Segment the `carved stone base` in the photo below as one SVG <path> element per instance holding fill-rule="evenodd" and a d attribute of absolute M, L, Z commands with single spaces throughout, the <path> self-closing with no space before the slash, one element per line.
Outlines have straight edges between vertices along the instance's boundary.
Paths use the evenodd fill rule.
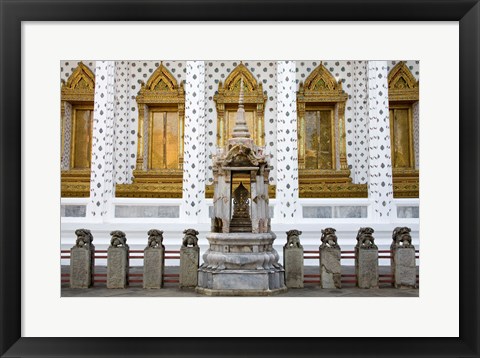
<path fill-rule="evenodd" d="M 128 278 L 129 260 L 128 256 L 129 252 L 128 248 L 124 247 L 109 247 L 107 253 L 107 288 L 126 288 L 128 285 Z"/>
<path fill-rule="evenodd" d="M 164 260 L 164 249 L 161 247 L 151 248 L 153 247 L 149 247 L 144 250 L 144 264 L 143 287 L 146 288 L 159 288 L 163 287 Z"/>
<path fill-rule="evenodd" d="M 193 247 L 181 247 L 180 252 L 180 271 L 179 284 L 181 288 L 186 287 L 196 287 L 198 282 L 197 273 L 198 268 L 199 264 L 199 246 Z"/>
<path fill-rule="evenodd" d="M 356 257 L 355 261 L 357 280 L 357 286 L 360 288 L 378 288 L 378 282 L 379 278 L 378 269 L 378 249 L 356 249 Z"/>
<path fill-rule="evenodd" d="M 289 288 L 304 288 L 304 267 L 303 248 L 284 248 L 283 253 L 284 262 L 286 286 Z"/>
<path fill-rule="evenodd" d="M 392 254 L 393 258 L 391 267 L 394 278 L 394 286 L 397 288 L 412 288 L 416 287 L 416 271 L 415 252 L 415 248 L 397 248 L 392 250 Z"/>
<path fill-rule="evenodd" d="M 206 236 L 211 246 L 203 256 L 203 263 L 198 271 L 198 284 L 196 291 L 203 294 L 210 295 L 241 296 L 270 295 L 286 291 L 284 269 L 278 262 L 279 256 L 272 246 L 276 235 L 272 233 L 211 233 Z"/>
<path fill-rule="evenodd" d="M 90 249 L 82 247 L 72 247 L 71 251 L 70 270 L 70 288 L 88 288 L 93 285 L 94 265 L 94 253 L 95 247 L 92 245 L 90 245 Z"/>
<path fill-rule="evenodd" d="M 320 279 L 322 288 L 341 288 L 341 266 L 340 261 L 341 257 L 341 253 L 340 249 L 328 247 L 323 247 L 325 248 L 320 248 Z"/>

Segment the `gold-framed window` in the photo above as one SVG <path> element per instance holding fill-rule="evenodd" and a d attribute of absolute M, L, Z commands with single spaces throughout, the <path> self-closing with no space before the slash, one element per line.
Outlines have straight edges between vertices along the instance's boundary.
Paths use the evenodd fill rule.
<path fill-rule="evenodd" d="M 300 82 L 297 96 L 298 163 L 299 169 L 299 198 L 350 197 L 368 197 L 367 184 L 353 184 L 347 162 L 345 135 L 345 108 L 348 95 L 343 91 L 341 82 L 336 80 L 334 76 L 321 63 L 307 78 L 304 83 Z"/>
<path fill-rule="evenodd" d="M 182 198 L 183 173 L 185 96 L 183 84 L 176 81 L 174 77 L 163 64 L 160 64 L 146 83 L 142 83 L 142 86 L 136 98 L 138 107 L 138 130 L 136 167 L 133 173 L 133 184 L 117 184 L 116 189 L 116 197 L 123 197 Z"/>
<path fill-rule="evenodd" d="M 92 135 L 93 137 L 93 111 L 94 113 L 93 103 L 89 104 L 72 105 L 72 131 L 71 138 L 70 161 L 72 170 L 82 170 L 91 169 Z"/>
<path fill-rule="evenodd" d="M 389 94 L 389 107 L 392 171 L 393 193 L 395 198 L 419 198 L 419 176 L 418 163 L 416 163 L 416 157 L 414 139 L 415 134 L 414 111 L 414 107 L 419 105 L 419 83 L 412 74 L 404 61 L 400 61 L 390 72 L 388 78 Z"/>
<path fill-rule="evenodd" d="M 390 125 L 391 152 L 392 162 L 392 166 L 394 169 L 401 168 L 415 168 L 414 160 L 415 160 L 414 154 L 413 131 L 413 114 L 412 104 L 408 103 L 404 104 L 400 103 L 391 103 L 389 107 Z"/>
<path fill-rule="evenodd" d="M 77 66 L 67 81 L 62 83 L 61 92 L 61 141 L 62 145 L 61 156 L 61 193 L 62 197 L 88 197 L 90 193 L 91 159 L 93 132 L 94 97 L 95 83 L 95 78 L 93 72 L 85 65 L 80 61 Z"/>
<path fill-rule="evenodd" d="M 148 168 L 152 170 L 175 169 L 180 169 L 180 157 L 179 152 L 180 146 L 181 128 L 179 128 L 178 112 L 178 108 L 172 107 L 152 107 L 149 112 L 149 122 L 150 126 L 149 131 L 152 134 L 149 136 L 148 147 L 149 157 Z"/>
<path fill-rule="evenodd" d="M 319 170 L 330 170 L 335 169 L 336 165 L 335 145 L 334 110 L 334 106 L 307 106 L 305 110 L 305 123 L 301 137 L 304 138 L 304 155 L 303 153 L 304 163 L 303 167 L 308 170 L 310 169 Z"/>

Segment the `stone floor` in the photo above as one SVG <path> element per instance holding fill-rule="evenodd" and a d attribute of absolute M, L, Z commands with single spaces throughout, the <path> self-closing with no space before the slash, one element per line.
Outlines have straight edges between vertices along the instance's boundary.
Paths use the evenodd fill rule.
<path fill-rule="evenodd" d="M 62 297 L 206 297 L 203 295 L 197 294 L 194 289 L 179 289 L 177 283 L 166 283 L 163 289 L 143 289 L 141 283 L 133 283 L 126 289 L 107 289 L 105 283 L 97 283 L 95 286 L 88 289 L 72 289 L 68 287 L 68 283 L 62 283 L 61 294 Z M 381 283 L 379 289 L 364 289 L 356 288 L 353 283 L 349 283 L 343 284 L 342 289 L 321 289 L 318 283 L 306 283 L 304 289 L 290 289 L 285 293 L 270 297 L 419 297 L 419 289 L 398 289 L 392 288 L 391 284 L 385 283 Z M 318 274 L 318 266 L 305 266 L 305 274 Z M 165 269 L 165 274 L 178 274 L 179 270 L 178 266 L 174 267 L 170 266 Z M 354 266 L 342 266 L 342 274 L 354 274 Z M 390 267 L 384 266 L 379 267 L 379 274 L 390 274 Z M 143 273 L 143 267 L 130 267 L 130 273 Z M 95 272 L 101 274 L 106 274 L 106 266 L 97 266 Z M 69 273 L 69 267 L 67 266 L 62 266 L 62 273 Z M 312 281 L 319 278 L 311 278 Z"/>

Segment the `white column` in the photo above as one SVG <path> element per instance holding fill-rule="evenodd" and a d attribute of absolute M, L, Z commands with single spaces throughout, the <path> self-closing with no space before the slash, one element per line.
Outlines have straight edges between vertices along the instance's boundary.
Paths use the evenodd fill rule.
<path fill-rule="evenodd" d="M 129 140 L 130 98 L 129 84 L 130 76 L 130 61 L 115 61 L 115 137 L 115 156 L 114 160 L 115 170 L 115 184 L 124 184 L 131 183 L 131 173 L 132 171 L 129 167 L 129 147 L 130 149 Z"/>
<path fill-rule="evenodd" d="M 93 130 L 91 166 L 90 197 L 90 201 L 87 209 L 89 218 L 95 221 L 102 221 L 109 211 L 110 203 L 115 191 L 113 157 L 114 159 L 114 125 L 115 61 L 97 61 L 95 71 L 95 86 Z"/>
<path fill-rule="evenodd" d="M 354 132 L 354 156 L 352 172 L 353 172 L 353 182 L 357 184 L 363 184 L 368 182 L 368 127 L 367 86 L 368 82 L 367 71 L 367 61 L 353 61 L 353 90 Z"/>
<path fill-rule="evenodd" d="M 186 66 L 185 103 L 184 148 L 183 179 L 183 197 L 181 211 L 181 217 L 189 221 L 196 222 L 208 220 L 208 212 L 206 212 L 205 196 L 206 162 L 205 137 L 206 129 L 205 100 L 205 65 L 203 61 L 187 61 Z"/>
<path fill-rule="evenodd" d="M 277 203 L 275 213 L 275 220 L 282 222 L 289 222 L 301 216 L 299 201 L 298 174 L 297 122 L 296 97 L 296 66 L 295 61 L 281 61 L 277 63 L 277 169 L 277 177 L 276 198 Z"/>
<path fill-rule="evenodd" d="M 379 222 L 389 222 L 392 214 L 393 187 L 392 182 L 389 112 L 388 93 L 388 82 L 387 61 L 368 61 L 368 107 L 369 119 L 368 124 L 369 166 L 369 177 L 368 182 L 369 198 L 371 202 L 373 220 Z"/>

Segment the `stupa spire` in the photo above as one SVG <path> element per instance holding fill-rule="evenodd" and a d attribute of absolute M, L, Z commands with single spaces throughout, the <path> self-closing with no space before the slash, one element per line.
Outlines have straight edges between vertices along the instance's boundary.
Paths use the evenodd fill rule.
<path fill-rule="evenodd" d="M 232 137 L 237 138 L 250 138 L 250 134 L 248 128 L 245 118 L 244 101 L 244 96 L 243 77 L 241 77 L 240 83 L 239 106 L 237 112 L 235 125 L 232 132 Z"/>

